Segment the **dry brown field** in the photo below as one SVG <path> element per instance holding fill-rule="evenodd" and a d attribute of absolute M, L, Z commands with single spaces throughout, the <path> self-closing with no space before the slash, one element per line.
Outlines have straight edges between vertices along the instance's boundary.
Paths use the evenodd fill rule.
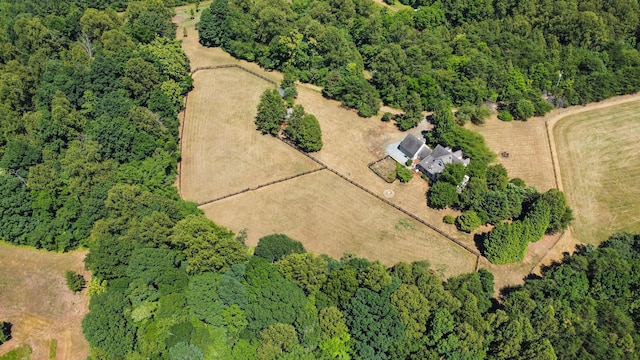
<path fill-rule="evenodd" d="M 61 254 L 0 243 L 0 320 L 12 323 L 12 339 L 0 347 L 0 355 L 27 343 L 33 350 L 31 359 L 49 359 L 49 345 L 52 340 L 57 340 L 56 359 L 85 359 L 89 354 L 89 346 L 82 333 L 81 322 L 88 310 L 88 297 L 85 290 L 77 294 L 72 293 L 66 286 L 64 276 L 66 270 L 73 270 L 82 274 L 89 280 L 89 274 L 84 269 L 83 261 L 87 251 L 77 251 Z"/>
<path fill-rule="evenodd" d="M 483 135 L 488 146 L 497 156 L 497 161 L 506 167 L 511 178 L 519 177 L 527 183 L 542 192 L 556 187 L 552 158 L 544 118 L 534 118 L 524 121 L 503 122 L 494 115 L 483 125 L 470 125 L 471 129 Z M 506 157 L 501 156 L 501 152 L 506 152 L 510 155 Z"/>
<path fill-rule="evenodd" d="M 431 263 L 432 268 L 447 277 L 457 274 L 473 271 L 476 257 L 428 228 L 345 181 L 327 170 L 322 171 L 222 200 L 202 207 L 207 216 L 237 232 L 247 228 L 247 244 L 254 247 L 260 237 L 274 233 L 284 233 L 295 239 L 302 241 L 308 251 L 327 254 L 339 259 L 346 251 L 370 259 L 377 259 L 389 266 L 400 261 L 427 260 Z"/>
<path fill-rule="evenodd" d="M 637 185 L 640 173 L 640 101 L 633 101 L 564 117 L 557 122 L 553 128 L 562 182 L 569 204 L 573 208 L 575 220 L 571 230 L 576 238 L 583 242 L 597 244 L 608 238 L 612 234 L 622 231 L 640 232 L 640 189 Z"/>
<path fill-rule="evenodd" d="M 238 68 L 221 69 L 200 71 L 194 74 L 194 89 L 189 95 L 182 137 L 181 191 L 184 198 L 197 202 L 203 202 L 248 188 L 318 168 L 317 164 L 270 135 L 263 135 L 256 130 L 253 120 L 260 96 L 264 90 L 273 86 L 269 83 Z"/>
<path fill-rule="evenodd" d="M 407 239 L 391 231 L 402 220 L 403 214 L 324 170 L 313 174 L 236 196 L 201 207 L 211 219 L 236 231 L 248 228 L 249 244 L 255 244 L 259 237 L 275 232 L 283 232 L 303 242 L 309 250 L 338 257 L 345 251 L 352 251 L 361 256 L 379 260 L 389 265 L 395 262 L 427 259 L 436 267 L 440 266 L 447 275 L 473 270 L 466 260 L 458 264 L 448 255 L 461 251 L 469 257 L 474 257 L 458 246 L 424 226 L 415 223 L 417 231 L 431 234 Z M 417 176 L 407 184 L 398 183 L 388 184 L 371 171 L 366 165 L 383 157 L 385 146 L 406 136 L 391 123 L 380 122 L 380 117 L 361 118 L 354 111 L 343 108 L 339 102 L 323 98 L 315 85 L 298 85 L 299 96 L 296 102 L 318 118 L 322 129 L 324 146 L 322 150 L 312 155 L 344 176 L 382 197 L 390 189 L 394 196 L 386 199 L 417 216 L 470 247 L 475 248 L 474 237 L 457 231 L 454 226 L 443 224 L 442 217 L 446 214 L 458 215 L 451 211 L 435 211 L 427 207 L 425 195 L 429 185 Z M 509 151 L 511 163 L 504 163 L 511 175 L 521 177 L 528 183 L 543 191 L 555 186 L 552 162 L 543 120 L 537 118 L 527 122 L 504 123 L 496 120 L 476 129 L 488 137 L 487 143 L 496 152 Z M 183 47 L 191 60 L 192 68 L 224 64 L 238 64 L 278 82 L 282 77 L 277 71 L 265 71 L 255 64 L 237 60 L 218 48 L 205 48 L 198 43 L 193 21 L 185 17 L 186 9 L 174 19 L 179 26 L 187 28 L 188 37 L 183 38 Z M 482 258 L 479 265 L 493 270 L 499 285 L 511 285 L 519 283 L 551 250 L 565 247 L 556 245 L 557 237 L 550 237 L 530 246 L 525 261 L 517 265 L 493 266 Z M 233 189 L 234 181 L 227 178 L 227 170 L 212 175 L 202 168 L 192 167 L 195 171 L 202 171 L 190 187 L 204 193 L 196 197 L 202 201 L 222 192 L 215 178 L 223 179 L 222 188 L 240 190 L 254 186 L 243 183 L 247 179 L 254 179 L 252 168 L 236 176 L 237 186 Z M 213 147 L 214 141 L 207 141 L 206 155 L 197 152 L 193 155 L 208 159 L 213 153 L 218 160 L 205 160 L 212 166 L 221 166 L 232 172 L 234 164 L 219 164 L 231 155 Z M 252 121 L 255 111 L 255 105 L 250 108 L 251 113 L 239 114 L 240 109 L 231 108 L 240 116 L 246 116 L 247 132 L 226 136 L 220 131 L 222 124 L 216 124 L 217 137 L 257 136 Z M 234 82 L 232 75 L 226 81 L 225 94 L 235 92 L 234 87 L 242 86 L 242 93 L 254 91 L 248 86 L 250 79 Z M 200 75 L 212 72 L 227 72 L 230 68 L 196 73 L 196 92 L 200 91 L 197 83 Z M 190 120 L 190 112 L 195 103 L 190 93 L 187 114 L 187 125 Z M 268 83 L 257 78 L 253 82 L 263 83 L 262 88 L 256 92 L 255 100 Z M 209 96 L 198 101 L 211 109 Z M 372 218 L 371 222 L 356 227 L 352 224 L 363 222 L 362 218 Z M 204 91 L 215 92 L 215 81 L 210 79 L 209 89 Z M 236 69 L 235 73 L 243 78 L 252 76 Z M 425 129 L 425 124 L 411 131 L 418 134 Z M 531 167 L 531 158 L 540 163 L 540 168 Z M 348 193 L 335 192 L 335 189 L 352 188 Z M 183 182 L 190 176 L 183 166 Z M 388 212 L 385 216 L 371 216 L 381 211 Z M 209 136 L 203 127 L 198 136 Z M 346 206 L 351 203 L 368 205 L 352 207 Z M 185 146 L 190 142 L 184 134 Z M 449 243 L 449 250 L 440 244 Z M 500 142 L 507 138 L 506 147 Z M 258 136 L 267 140 L 277 140 Z"/>

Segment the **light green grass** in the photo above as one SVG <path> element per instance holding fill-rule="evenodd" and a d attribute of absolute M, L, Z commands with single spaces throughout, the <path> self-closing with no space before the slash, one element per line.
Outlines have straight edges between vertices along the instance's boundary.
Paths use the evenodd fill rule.
<path fill-rule="evenodd" d="M 32 354 L 32 350 L 30 346 L 26 344 L 24 344 L 17 348 L 0 357 L 0 360 L 26 360 L 30 359 L 30 355 Z"/>
<path fill-rule="evenodd" d="M 47 342 L 49 342 L 49 359 L 51 360 L 55 360 L 57 351 L 57 345 L 58 343 L 56 339 L 51 339 Z"/>

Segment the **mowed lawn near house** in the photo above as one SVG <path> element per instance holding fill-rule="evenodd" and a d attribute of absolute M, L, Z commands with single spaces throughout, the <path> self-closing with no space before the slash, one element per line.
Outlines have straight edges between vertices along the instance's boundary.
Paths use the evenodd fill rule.
<path fill-rule="evenodd" d="M 0 347 L 0 355 L 5 354 L 13 349 L 26 344 L 32 348 L 31 359 L 49 359 L 51 342 L 57 343 L 56 352 L 56 359 L 85 359 L 89 354 L 89 346 L 82 333 L 81 321 L 88 311 L 88 297 L 85 290 L 75 295 L 65 284 L 65 271 L 71 270 L 81 273 L 88 282 L 89 274 L 85 271 L 83 261 L 87 251 L 77 251 L 62 254 L 15 246 L 0 242 L 0 321 L 10 322 L 12 326 L 12 339 Z"/>
<path fill-rule="evenodd" d="M 559 120 L 553 128 L 563 185 L 569 204 L 573 209 L 575 218 L 572 228 L 573 235 L 581 241 L 592 244 L 598 244 L 619 231 L 640 232 L 640 189 L 638 182 L 640 175 L 640 101 L 632 101 L 565 117 Z"/>
<path fill-rule="evenodd" d="M 344 180 L 326 169 L 318 172 L 233 197 L 201 207 L 209 217 L 235 231 L 247 229 L 247 245 L 255 246 L 261 236 L 274 233 L 283 233 L 302 242 L 308 251 L 340 258 L 346 251 L 372 260 L 378 260 L 389 266 L 401 261 L 428 260 L 432 268 L 447 277 L 474 270 L 476 257 L 430 229 Z"/>
<path fill-rule="evenodd" d="M 264 90 L 275 86 L 262 79 L 237 68 L 225 68 L 200 71 L 194 74 L 194 90 L 189 93 L 182 136 L 182 158 L 180 179 L 182 196 L 186 199 L 200 203 L 249 188 L 312 170 L 321 167 L 314 162 L 282 142 L 269 135 L 262 135 L 256 128 L 253 120 L 256 114 L 260 96 Z"/>

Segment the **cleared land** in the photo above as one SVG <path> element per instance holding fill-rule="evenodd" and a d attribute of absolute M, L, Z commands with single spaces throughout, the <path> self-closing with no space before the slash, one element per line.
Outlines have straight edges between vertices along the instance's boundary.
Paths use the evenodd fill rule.
<path fill-rule="evenodd" d="M 538 118 L 533 118 L 527 121 L 518 121 L 506 122 L 500 121 L 494 114 L 485 124 L 477 126 L 471 125 L 471 129 L 483 135 L 489 148 L 497 155 L 497 160 L 508 170 L 510 177 L 517 177 L 522 179 L 529 185 L 536 187 L 539 191 L 543 192 L 556 187 L 552 158 L 544 119 Z M 501 156 L 502 151 L 508 153 L 508 157 Z"/>
<path fill-rule="evenodd" d="M 249 244 L 255 244 L 260 236 L 280 231 L 304 242 L 309 250 L 338 257 L 346 251 L 352 251 L 361 256 L 379 260 L 390 265 L 398 261 L 425 259 L 447 276 L 472 270 L 475 257 L 455 244 L 422 225 L 408 219 L 405 215 L 325 170 L 237 196 L 201 207 L 211 219 L 236 231 L 248 228 Z M 377 117 L 367 119 L 359 117 L 354 111 L 341 107 L 339 102 L 323 98 L 315 85 L 298 85 L 299 96 L 296 101 L 317 117 L 322 127 L 324 148 L 314 156 L 346 177 L 419 217 L 472 248 L 476 246 L 472 236 L 456 231 L 455 226 L 442 223 L 442 217 L 453 211 L 437 211 L 427 208 L 425 196 L 429 184 L 416 176 L 408 185 L 397 182 L 388 184 L 370 170 L 367 165 L 383 157 L 386 145 L 401 140 L 406 134 L 398 130 L 393 123 L 384 123 Z M 238 64 L 278 82 L 282 79 L 280 73 L 261 69 L 255 64 L 237 60 L 218 48 L 204 48 L 198 42 L 193 20 L 188 19 L 188 7 L 180 8 L 174 20 L 180 27 L 186 28 L 188 36 L 183 38 L 178 30 L 184 49 L 191 61 L 192 68 L 225 64 Z M 516 266 L 493 267 L 481 259 L 480 266 L 491 268 L 501 286 L 518 284 L 540 260 L 555 240 L 550 240 L 531 245 L 526 261 Z M 203 172 L 195 186 L 215 187 L 217 174 Z M 243 93 L 253 91 L 246 83 L 229 80 L 222 95 L 235 91 L 234 87 L 241 87 Z M 246 114 L 248 127 L 241 136 L 256 136 L 252 114 Z M 407 220 L 419 235 L 407 231 L 401 232 L 395 227 L 404 228 Z M 198 102 L 207 108 L 201 112 L 212 113 L 209 98 Z M 194 106 L 193 98 L 190 93 L 187 126 Z M 428 127 L 424 123 L 411 131 L 418 135 Z M 217 131 L 224 138 L 219 124 L 202 130 Z M 197 82 L 199 76 L 210 71 L 196 73 L 196 92 L 200 90 Z M 256 186 L 238 183 L 238 190 Z M 252 75 L 237 70 L 236 74 L 244 77 Z M 264 86 L 271 86 L 262 80 L 255 79 Z M 220 162 L 228 157 L 220 152 Z M 183 167 L 183 183 L 188 174 Z M 184 146 L 189 142 L 185 133 Z M 243 174 L 248 180 L 254 177 Z M 212 70 L 225 72 L 230 69 Z M 217 92 L 212 86 L 208 91 Z M 183 150 L 183 156 L 191 156 Z M 195 156 L 211 156 L 196 153 Z"/>
<path fill-rule="evenodd" d="M 269 182 L 318 168 L 318 165 L 282 142 L 268 135 L 261 135 L 255 128 L 253 121 L 260 96 L 271 84 L 238 68 L 198 71 L 194 76 L 194 90 L 189 94 L 185 125 L 182 136 L 181 188 L 183 197 L 188 200 L 202 202 Z"/>
<path fill-rule="evenodd" d="M 640 189 L 637 185 L 637 181 L 640 177 L 640 161 L 638 157 L 640 150 L 640 101 L 633 101 L 565 117 L 558 121 L 553 130 L 563 187 L 576 218 L 571 230 L 577 239 L 587 243 L 598 244 L 614 233 L 621 231 L 640 232 Z"/>
<path fill-rule="evenodd" d="M 256 245 L 259 237 L 274 233 L 284 233 L 303 242 L 307 250 L 317 253 L 325 253 L 338 259 L 346 251 L 371 259 L 379 259 L 388 266 L 397 262 L 428 259 L 434 269 L 447 276 L 473 271 L 476 257 L 429 229 L 343 180 L 326 169 L 303 177 L 233 197 L 202 207 L 207 216 L 236 231 L 246 228 L 248 232 L 247 245 Z"/>
<path fill-rule="evenodd" d="M 33 350 L 32 359 L 49 359 L 51 340 L 57 340 L 56 359 L 85 359 L 89 354 L 89 346 L 82 333 L 81 320 L 88 311 L 88 297 L 85 290 L 78 294 L 72 293 L 65 284 L 64 275 L 66 270 L 72 270 L 83 274 L 88 281 L 89 275 L 84 269 L 83 260 L 87 252 L 83 251 L 61 254 L 26 248 L 18 247 L 0 243 L 0 320 L 12 323 L 12 340 L 0 346 L 0 356 L 24 344 L 28 344 Z"/>

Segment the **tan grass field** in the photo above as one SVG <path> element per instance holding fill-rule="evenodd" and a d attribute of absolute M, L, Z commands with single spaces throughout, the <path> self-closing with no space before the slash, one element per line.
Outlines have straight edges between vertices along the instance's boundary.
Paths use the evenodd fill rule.
<path fill-rule="evenodd" d="M 303 242 L 309 250 L 339 257 L 346 251 L 352 251 L 361 256 L 379 260 L 390 265 L 398 261 L 426 259 L 448 276 L 473 270 L 473 266 L 466 258 L 476 258 L 452 242 L 422 225 L 415 224 L 417 230 L 430 235 L 404 237 L 394 233 L 396 225 L 402 220 L 404 215 L 326 171 L 313 174 L 207 205 L 202 208 L 211 219 L 236 231 L 248 228 L 249 244 L 255 244 L 259 237 L 275 232 L 283 232 Z M 450 210 L 440 211 L 429 209 L 426 205 L 427 182 L 417 177 L 407 184 L 398 183 L 388 184 L 371 171 L 366 165 L 383 157 L 386 145 L 402 139 L 406 134 L 398 130 L 393 123 L 380 122 L 380 117 L 361 118 L 353 111 L 341 107 L 339 102 L 323 98 L 315 85 L 298 85 L 299 96 L 296 101 L 317 117 L 321 125 L 324 145 L 322 150 L 312 155 L 351 180 L 382 196 L 389 190 L 394 194 L 388 200 L 419 217 L 472 248 L 476 246 L 472 236 L 457 231 L 454 226 L 443 224 L 442 219 L 445 214 L 458 215 Z M 226 64 L 238 64 L 278 82 L 282 76 L 276 71 L 265 71 L 254 64 L 234 59 L 219 48 L 205 48 L 198 43 L 193 21 L 185 18 L 186 8 L 173 20 L 181 26 L 186 26 L 188 35 L 183 39 L 183 47 L 191 60 L 192 67 Z M 256 178 L 248 175 L 257 169 L 251 168 L 236 177 L 238 183 L 235 188 L 233 182 L 218 184 L 216 178 L 225 181 L 228 171 L 211 174 L 207 166 L 190 168 L 183 165 L 183 194 L 193 191 L 199 192 L 193 199 L 205 201 L 223 188 L 231 192 L 255 186 L 243 184 L 245 180 Z M 518 284 L 544 256 L 554 242 L 554 238 L 531 245 L 526 261 L 516 266 L 494 267 L 482 260 L 480 265 L 493 270 L 500 285 Z M 191 141 L 185 128 L 183 159 L 186 163 L 189 156 L 201 157 L 212 166 L 219 166 L 233 172 L 233 164 L 219 164 L 234 155 L 212 147 L 213 141 L 203 141 L 205 155 L 187 144 Z M 211 113 L 211 98 L 205 91 L 215 92 L 216 80 L 208 80 L 208 90 L 198 89 L 199 76 L 212 72 L 197 72 L 195 91 L 198 95 L 190 94 L 187 115 L 187 126 L 194 112 Z M 240 127 L 227 127 L 218 123 L 215 128 L 205 127 L 196 132 L 200 137 L 227 138 L 232 137 L 257 136 L 252 124 L 253 113 L 246 112 L 245 133 L 238 132 L 226 137 L 221 129 L 234 129 L 239 131 Z M 234 87 L 242 87 L 242 93 L 254 91 L 247 86 L 252 82 L 270 86 L 261 79 L 234 81 L 231 75 L 225 82 L 225 94 L 236 91 Z M 200 175 L 189 185 L 192 190 L 185 191 L 185 182 L 194 172 Z M 244 79 L 250 75 L 236 69 L 234 73 Z M 426 128 L 424 124 L 411 131 L 417 135 Z M 216 129 L 218 134 L 208 134 L 205 129 Z M 205 106 L 206 110 L 194 109 L 199 104 Z M 345 188 L 350 190 L 345 193 L 334 191 Z M 352 208 L 347 204 L 364 204 Z M 213 70 L 223 73 L 232 69 Z M 357 227 L 354 223 L 366 222 Z M 455 258 L 465 259 L 456 263 Z M 193 101 L 199 95 L 202 99 Z M 255 104 L 250 110 L 255 111 Z"/>
<path fill-rule="evenodd" d="M 89 274 L 84 269 L 83 260 L 87 251 L 77 251 L 70 253 L 61 254 L 9 245 L 5 243 L 0 243 L 0 320 L 12 323 L 12 339 L 0 347 L 0 356 L 24 344 L 28 344 L 33 350 L 31 359 L 49 359 L 50 344 L 52 340 L 57 340 L 56 359 L 85 359 L 89 354 L 89 346 L 82 333 L 81 322 L 88 310 L 88 297 L 85 290 L 78 294 L 72 293 L 66 286 L 64 276 L 66 270 L 73 270 L 82 274 L 89 280 Z"/>
<path fill-rule="evenodd" d="M 400 261 L 427 260 L 431 263 L 432 268 L 446 276 L 474 271 L 475 256 L 400 212 L 352 185 L 327 170 L 324 170 L 285 182 L 236 196 L 202 207 L 207 216 L 237 232 L 246 228 L 248 235 L 247 245 L 255 246 L 260 237 L 274 233 L 284 233 L 295 239 L 302 241 L 308 251 L 327 254 L 339 259 L 346 251 L 372 260 L 378 259 L 388 266 Z"/>
<path fill-rule="evenodd" d="M 506 167 L 511 178 L 519 177 L 527 184 L 535 187 L 538 191 L 543 192 L 556 187 L 552 158 L 544 118 L 534 118 L 524 121 L 503 122 L 494 115 L 484 125 L 469 125 L 470 129 L 483 135 L 488 146 L 497 156 L 497 161 Z M 499 154 L 506 152 L 510 155 L 505 158 Z"/>
<path fill-rule="evenodd" d="M 253 121 L 260 96 L 265 89 L 272 87 L 269 83 L 237 68 L 222 69 L 201 71 L 194 74 L 194 90 L 189 94 L 185 125 L 182 136 L 181 188 L 183 197 L 188 200 L 202 202 L 272 181 L 291 176 L 321 167 L 285 144 L 269 135 L 262 135 L 256 129 Z"/>
<path fill-rule="evenodd" d="M 633 101 L 565 117 L 559 120 L 553 129 L 563 187 L 576 218 L 572 227 L 573 234 L 581 241 L 592 244 L 598 244 L 613 234 L 620 231 L 640 232 L 640 188 L 636 185 L 640 176 L 640 105 L 640 101 Z"/>

